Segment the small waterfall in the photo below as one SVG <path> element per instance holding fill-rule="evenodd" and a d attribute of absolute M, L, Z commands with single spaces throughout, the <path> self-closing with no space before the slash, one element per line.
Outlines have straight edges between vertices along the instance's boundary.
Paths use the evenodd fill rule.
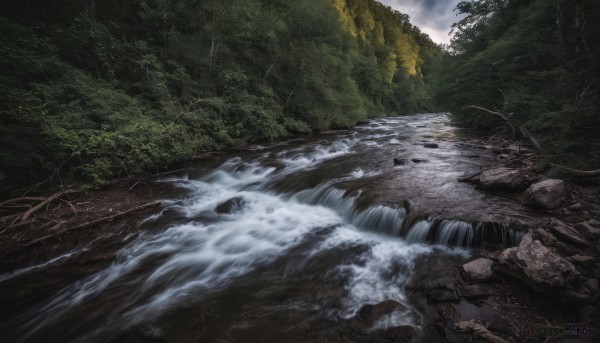
<path fill-rule="evenodd" d="M 352 225 L 363 230 L 399 237 L 405 237 L 408 242 L 415 243 L 432 243 L 450 246 L 473 247 L 480 247 L 487 244 L 505 247 L 510 247 L 518 245 L 524 235 L 523 231 L 502 223 L 490 222 L 471 223 L 456 219 L 436 219 L 432 217 L 423 220 L 424 216 L 400 206 L 377 204 L 362 210 L 356 210 L 356 197 L 348 192 L 328 185 L 324 185 L 316 188 L 302 191 L 293 196 L 296 200 L 313 205 L 320 205 L 333 210 Z"/>
<path fill-rule="evenodd" d="M 381 205 L 375 205 L 353 216 L 352 223 L 356 226 L 362 229 L 372 231 L 389 234 L 395 236 L 400 236 L 406 214 L 406 210 L 402 207 L 397 208 Z"/>
<path fill-rule="evenodd" d="M 416 223 L 409 229 L 406 237 L 407 241 L 414 243 L 421 242 L 430 242 L 450 246 L 475 247 L 480 247 L 487 244 L 494 245 L 499 245 L 505 247 L 510 247 L 518 245 L 524 235 L 524 231 L 519 229 L 514 228 L 504 223 L 490 222 L 470 223 L 459 220 L 452 220 L 446 219 L 440 221 L 432 220 L 434 221 L 423 220 Z"/>
<path fill-rule="evenodd" d="M 406 237 L 406 240 L 411 243 L 426 242 L 428 234 L 429 234 L 432 223 L 426 220 L 423 220 L 418 222 L 411 228 Z"/>

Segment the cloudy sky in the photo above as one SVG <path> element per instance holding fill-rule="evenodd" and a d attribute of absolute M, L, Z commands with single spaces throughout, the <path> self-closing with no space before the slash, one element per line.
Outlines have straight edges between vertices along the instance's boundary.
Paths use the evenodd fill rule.
<path fill-rule="evenodd" d="M 448 33 L 451 29 L 451 25 L 459 20 L 455 12 L 452 11 L 460 0 L 378 0 L 384 4 L 388 5 L 401 12 L 409 15 L 411 19 L 411 23 L 419 27 L 432 38 L 432 40 L 438 43 L 449 43 L 449 38 Z"/>

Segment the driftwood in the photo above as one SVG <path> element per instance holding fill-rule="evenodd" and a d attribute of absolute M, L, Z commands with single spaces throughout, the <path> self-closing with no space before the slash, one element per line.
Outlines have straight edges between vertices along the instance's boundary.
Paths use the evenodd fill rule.
<path fill-rule="evenodd" d="M 54 237 L 61 235 L 67 232 L 84 228 L 98 224 L 103 222 L 107 222 L 123 216 L 133 212 L 140 211 L 148 208 L 160 206 L 162 202 L 154 202 L 146 204 L 121 212 L 117 213 L 113 215 L 100 218 L 68 228 L 56 233 L 47 235 L 36 239 L 32 241 L 25 245 L 25 248 L 47 240 Z M 62 222 L 58 222 L 55 226 L 50 229 L 50 231 L 54 231 L 61 227 L 63 224 Z"/>
<path fill-rule="evenodd" d="M 42 208 L 47 205 L 54 200 L 66 194 L 78 192 L 80 191 L 74 189 L 70 189 L 68 190 L 62 191 L 54 194 L 46 198 L 41 202 L 27 211 L 20 217 L 20 221 L 23 222 L 27 220 L 31 215 Z"/>
<path fill-rule="evenodd" d="M 470 106 L 466 107 L 480 110 L 497 116 L 503 119 L 509 125 L 513 132 L 513 136 L 516 132 L 517 128 L 525 138 L 526 137 L 532 144 L 534 148 L 538 151 L 542 150 L 541 146 L 536 138 L 522 125 L 514 123 L 508 115 L 503 113 L 499 111 L 494 111 L 478 106 Z"/>
<path fill-rule="evenodd" d="M 600 169 L 594 170 L 579 170 L 573 169 L 555 164 L 549 164 L 552 166 L 564 170 L 573 176 L 580 177 L 593 177 L 600 176 Z"/>

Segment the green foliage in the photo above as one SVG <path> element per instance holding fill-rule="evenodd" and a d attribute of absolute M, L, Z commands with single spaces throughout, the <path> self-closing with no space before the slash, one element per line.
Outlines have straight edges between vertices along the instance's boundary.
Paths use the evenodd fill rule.
<path fill-rule="evenodd" d="M 372 0 L 253 0 L 243 1 L 223 0 L 105 0 L 92 7 L 81 1 L 48 2 L 41 0 L 8 0 L 2 4 L 0 47 L 0 144 L 0 187 L 5 193 L 20 191 L 53 175 L 46 187 L 65 185 L 89 187 L 104 183 L 111 178 L 144 171 L 153 171 L 187 159 L 196 152 L 222 149 L 251 142 L 276 140 L 293 134 L 306 134 L 334 128 L 352 127 L 357 121 L 386 113 L 407 113 L 431 108 L 427 85 L 430 67 L 442 51 L 408 21 L 408 17 Z"/>
<path fill-rule="evenodd" d="M 461 2 L 456 9 L 467 17 L 455 25 L 455 33 L 449 51 L 437 67 L 439 78 L 434 81 L 438 102 L 451 112 L 455 121 L 460 124 L 491 129 L 501 127 L 507 128 L 506 123 L 497 117 L 468 107 L 474 105 L 505 113 L 513 118 L 514 122 L 524 126 L 540 140 L 550 160 L 579 167 L 581 160 L 587 160 L 589 164 L 599 165 L 600 143 L 597 137 L 600 119 L 597 115 L 600 109 L 600 20 L 586 20 L 583 26 L 583 18 L 591 18 L 600 14 L 600 4 L 593 2 L 528 0 L 528 1 L 471 0 Z"/>

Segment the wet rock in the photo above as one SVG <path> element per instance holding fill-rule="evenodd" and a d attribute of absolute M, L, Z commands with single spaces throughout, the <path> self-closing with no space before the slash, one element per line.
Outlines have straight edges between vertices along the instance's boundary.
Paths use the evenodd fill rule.
<path fill-rule="evenodd" d="M 408 160 L 404 159 L 394 158 L 394 165 L 398 166 L 399 165 L 406 165 L 408 162 Z"/>
<path fill-rule="evenodd" d="M 523 239 L 518 247 L 506 249 L 500 256 L 499 261 L 513 270 L 522 272 L 526 277 L 526 281 L 530 281 L 535 284 L 553 287 L 563 287 L 581 275 L 570 262 L 563 257 L 553 252 L 542 244 L 539 240 L 534 240 L 530 232 L 523 237 Z"/>
<path fill-rule="evenodd" d="M 551 219 L 551 224 L 550 229 L 559 237 L 569 242 L 574 243 L 580 245 L 587 245 L 585 238 L 574 228 L 567 224 L 555 218 Z"/>
<path fill-rule="evenodd" d="M 374 305 L 372 304 L 363 305 L 357 312 L 356 317 L 362 322 L 369 326 L 373 325 L 374 323 L 382 317 L 388 314 L 398 310 L 404 310 L 405 306 L 398 302 L 393 300 L 387 300 Z"/>
<path fill-rule="evenodd" d="M 489 259 L 485 258 L 480 258 L 463 265 L 462 267 L 464 271 L 467 278 L 473 281 L 481 281 L 489 279 L 492 275 L 492 271 L 493 261 Z"/>
<path fill-rule="evenodd" d="M 528 206 L 545 208 L 546 209 L 555 209 L 559 207 L 567 197 L 567 188 L 564 181 L 555 179 L 546 179 L 532 185 L 525 191 L 523 203 Z"/>
<path fill-rule="evenodd" d="M 573 204 L 569 206 L 568 207 L 569 211 L 570 210 L 578 211 L 582 209 L 583 207 L 580 203 L 577 203 Z"/>
<path fill-rule="evenodd" d="M 455 328 L 459 330 L 466 331 L 486 341 L 494 343 L 508 343 L 507 341 L 489 331 L 485 326 L 473 320 L 468 321 L 461 321 L 455 324 Z"/>
<path fill-rule="evenodd" d="M 578 223 L 576 226 L 579 231 L 580 232 L 585 236 L 592 239 L 596 239 L 600 238 L 600 228 L 594 227 L 596 226 L 591 225 L 591 221 L 583 221 L 585 222 Z"/>
<path fill-rule="evenodd" d="M 462 279 L 460 269 L 449 267 L 449 263 L 452 263 L 447 256 L 443 257 L 437 256 L 428 256 L 418 260 L 415 267 L 415 271 L 407 286 L 408 290 L 420 292 L 430 301 L 434 303 L 449 302 L 459 301 L 460 297 L 460 285 L 464 284 L 464 280 Z"/>
<path fill-rule="evenodd" d="M 482 172 L 480 176 L 480 183 L 483 188 L 491 189 L 494 188 L 519 188 L 523 186 L 524 180 L 524 176 L 523 172 L 517 169 L 505 168 L 496 168 Z"/>
<path fill-rule="evenodd" d="M 574 255 L 568 258 L 573 262 L 577 264 L 591 266 L 595 265 L 595 259 L 591 256 L 578 255 Z"/>
<path fill-rule="evenodd" d="M 380 337 L 387 341 L 396 342 L 407 342 L 411 340 L 416 336 L 417 332 L 413 327 L 406 325 L 402 326 L 398 326 L 389 328 L 382 330 L 379 334 Z"/>
<path fill-rule="evenodd" d="M 439 145 L 435 143 L 425 143 L 424 146 L 426 148 L 439 148 Z"/>
<path fill-rule="evenodd" d="M 241 210 L 246 203 L 246 202 L 243 197 L 234 197 L 220 204 L 215 208 L 215 212 L 219 213 L 220 214 L 232 214 Z"/>

